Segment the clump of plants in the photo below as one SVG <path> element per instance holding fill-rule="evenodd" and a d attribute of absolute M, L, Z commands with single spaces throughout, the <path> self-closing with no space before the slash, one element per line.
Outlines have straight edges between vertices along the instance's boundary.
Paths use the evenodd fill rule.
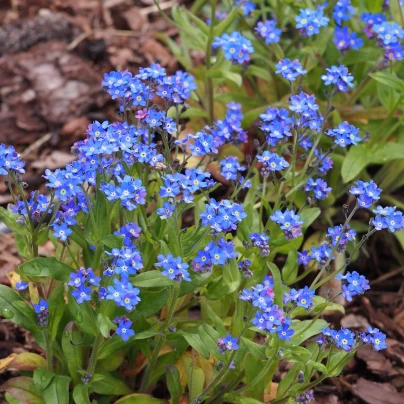
<path fill-rule="evenodd" d="M 281 102 L 251 109 L 240 96 L 228 101 L 221 120 L 215 109 L 215 94 L 219 88 L 227 90 L 245 75 L 248 81 L 256 46 L 277 45 L 284 34 L 273 15 L 267 19 L 267 5 L 253 17 L 257 4 L 239 1 L 222 22 L 216 21 L 216 2 L 212 0 L 212 15 L 208 25 L 190 12 L 183 21 L 182 32 L 199 32 L 191 41 L 205 41 L 207 64 L 202 69 L 203 83 L 181 70 L 170 76 L 157 62 L 137 73 L 115 71 L 105 74 L 102 85 L 119 104 L 117 122 L 92 122 L 84 139 L 74 144 L 72 151 L 78 158 L 63 169 L 45 171 L 47 194 L 25 193 L 24 163 L 12 146 L 0 145 L 0 171 L 14 199 L 8 210 L 0 209 L 0 219 L 14 232 L 19 253 L 26 261 L 16 269 L 18 279 L 11 288 L 0 285 L 1 316 L 29 330 L 45 354 L 20 354 L 10 362 L 22 370 L 22 375 L 3 384 L 8 403 L 155 403 L 169 399 L 174 404 L 186 397 L 190 403 L 243 403 L 264 402 L 264 393 L 274 403 L 308 403 L 313 397 L 312 389 L 328 377 L 336 377 L 361 346 L 370 345 L 377 351 L 386 348 L 386 335 L 372 326 L 360 333 L 345 329 L 334 329 L 321 317 L 325 312 L 344 309 L 334 301 L 342 295 L 348 302 L 369 289 L 369 281 L 352 265 L 364 243 L 377 231 L 396 233 L 404 228 L 404 214 L 394 206 L 380 206 L 382 189 L 370 178 L 356 178 L 366 164 L 352 177 L 357 180 L 334 195 L 330 181 L 339 181 L 340 161 L 373 138 L 348 121 L 339 119 L 333 101 L 351 97 L 356 78 L 342 62 L 316 68 L 316 88 L 324 88 L 323 100 L 312 93 L 306 83 L 310 67 L 297 58 L 280 57 L 269 69 L 256 66 L 256 73 L 277 83 L 288 96 Z M 377 38 L 386 53 L 383 60 L 398 59 L 403 31 L 394 24 L 366 14 L 366 35 Z M 340 195 L 345 195 L 342 224 L 331 223 L 321 240 L 309 246 L 304 240 L 311 225 Z M 331 22 L 325 14 L 330 5 L 299 10 L 295 18 L 299 35 L 316 35 Z M 340 26 L 352 12 L 349 1 L 338 2 L 332 12 L 337 37 L 343 35 Z M 234 23 L 246 27 L 250 18 L 258 19 L 253 42 L 231 27 Z M 341 288 L 320 297 L 318 289 L 333 278 L 341 279 Z M 373 213 L 369 223 L 355 230 L 354 215 L 364 209 Z M 294 364 L 277 386 L 272 381 L 282 362 Z M 53 257 L 39 257 L 38 247 L 50 240 L 56 249 Z M 257 133 L 247 131 L 246 116 L 257 117 Z M 385 30 L 389 28 L 397 40 L 386 44 Z M 245 156 L 242 152 L 246 144 L 254 144 L 255 152 Z M 395 94 L 399 79 L 389 72 L 395 84 L 386 84 Z M 377 22 L 385 28 L 378 34 Z"/>

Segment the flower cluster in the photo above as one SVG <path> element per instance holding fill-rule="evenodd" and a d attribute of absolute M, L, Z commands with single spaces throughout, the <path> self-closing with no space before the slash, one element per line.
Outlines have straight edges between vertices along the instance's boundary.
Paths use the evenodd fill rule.
<path fill-rule="evenodd" d="M 276 43 L 280 41 L 280 36 L 282 31 L 278 28 L 276 26 L 276 21 L 272 20 L 268 20 L 263 22 L 262 21 L 258 22 L 257 27 L 256 25 L 255 30 L 257 33 L 267 44 L 272 43 Z"/>
<path fill-rule="evenodd" d="M 115 278 L 113 281 L 113 286 L 111 285 L 106 288 L 100 288 L 99 293 L 101 300 L 105 299 L 108 300 L 114 301 L 118 307 L 124 307 L 128 312 L 133 310 L 140 301 L 141 299 L 137 296 L 141 293 L 138 288 L 134 287 L 127 277 L 123 276 L 119 279 Z"/>
<path fill-rule="evenodd" d="M 265 133 L 266 137 L 266 141 L 269 146 L 275 146 L 280 141 L 292 136 L 291 127 L 293 123 L 293 119 L 289 115 L 288 111 L 285 109 L 271 108 L 270 106 L 265 113 L 260 115 L 262 123 L 259 128 Z"/>
<path fill-rule="evenodd" d="M 316 10 L 308 9 L 301 9 L 299 15 L 294 18 L 297 23 L 296 28 L 299 29 L 300 33 L 304 35 L 311 36 L 320 32 L 320 28 L 328 25 L 329 20 L 330 19 L 324 16 L 324 4 Z"/>
<path fill-rule="evenodd" d="M 381 46 L 385 49 L 385 58 L 389 60 L 402 60 L 404 57 L 404 49 L 399 40 L 404 40 L 404 29 L 396 22 L 390 22 L 384 21 L 378 24 L 374 24 L 372 28 L 377 37 L 378 43 Z"/>
<path fill-rule="evenodd" d="M 238 338 L 234 337 L 230 334 L 228 334 L 223 338 L 219 338 L 217 343 L 218 347 L 218 351 L 223 354 L 227 351 L 234 351 L 238 349 L 239 348 L 238 343 Z"/>
<path fill-rule="evenodd" d="M 236 144 L 244 142 L 247 142 L 247 133 L 242 129 L 241 122 L 243 115 L 241 111 L 241 104 L 233 102 L 227 104 L 227 109 L 225 117 L 223 120 L 216 120 L 211 127 L 206 126 L 204 129 L 194 134 L 188 134 L 184 139 L 175 141 L 175 144 L 182 147 L 188 146 L 193 156 L 200 156 L 202 157 L 212 153 L 217 155 L 218 151 L 218 148 L 226 143 L 232 143 Z"/>
<path fill-rule="evenodd" d="M 355 229 L 351 229 L 349 224 L 344 225 L 346 226 L 340 225 L 328 228 L 328 231 L 326 237 L 332 248 L 337 248 L 336 252 L 343 252 L 346 250 L 348 242 L 351 241 L 351 242 L 355 241 L 356 233 Z"/>
<path fill-rule="evenodd" d="M 328 186 L 327 182 L 319 178 L 316 179 L 310 178 L 307 182 L 304 189 L 307 192 L 313 192 L 315 198 L 320 200 L 324 199 L 328 196 L 332 189 L 332 188 Z"/>
<path fill-rule="evenodd" d="M 211 175 L 199 168 L 191 168 L 186 170 L 185 169 L 185 174 L 178 173 L 162 176 L 164 183 L 160 188 L 160 194 L 161 198 L 175 198 L 180 194 L 182 194 L 181 202 L 190 203 L 193 201 L 193 193 L 213 186 L 216 183 L 210 179 Z M 169 209 L 167 204 L 165 209 Z"/>
<path fill-rule="evenodd" d="M 339 28 L 337 27 L 335 31 L 334 39 L 333 39 L 337 49 L 342 53 L 340 54 L 345 54 L 348 50 L 352 49 L 357 50 L 363 46 L 363 39 L 359 37 L 356 32 L 350 32 L 348 27 Z"/>
<path fill-rule="evenodd" d="M 13 146 L 5 146 L 4 144 L 0 144 L 0 175 L 8 175 L 9 172 L 14 172 L 22 174 L 25 173 L 24 167 L 26 162 L 20 160 L 20 156 L 15 150 Z"/>
<path fill-rule="evenodd" d="M 270 217 L 271 220 L 278 224 L 283 231 L 284 235 L 286 239 L 291 240 L 298 237 L 302 235 L 302 231 L 301 227 L 303 223 L 300 219 L 300 215 L 296 214 L 294 210 L 289 210 L 287 209 L 283 212 L 280 210 L 275 211 Z"/>
<path fill-rule="evenodd" d="M 219 238 L 218 242 L 210 241 L 203 250 L 199 250 L 196 256 L 192 262 L 193 269 L 197 272 L 207 272 L 211 271 L 214 265 L 222 266 L 228 262 L 233 258 L 237 258 L 237 253 L 235 252 L 234 245 L 231 241 L 227 241 L 223 238 Z"/>
<path fill-rule="evenodd" d="M 33 303 L 35 313 L 36 315 L 37 322 L 40 327 L 44 328 L 48 326 L 48 322 L 49 310 L 48 311 L 49 306 L 49 302 L 43 299 L 41 299 L 38 304 Z"/>
<path fill-rule="evenodd" d="M 278 337 L 283 340 L 289 341 L 295 330 L 290 329 L 291 321 L 279 307 L 279 306 L 273 304 L 275 295 L 273 287 L 274 286 L 272 277 L 265 277 L 263 283 L 255 286 L 250 289 L 244 289 L 240 294 L 239 298 L 251 304 L 258 309 L 252 323 L 258 328 L 271 334 L 277 333 Z"/>
<path fill-rule="evenodd" d="M 349 192 L 357 198 L 357 202 L 360 208 L 368 208 L 374 203 L 380 199 L 380 195 L 382 191 L 372 179 L 368 182 L 358 181 L 350 188 Z"/>
<path fill-rule="evenodd" d="M 103 271 L 104 276 L 112 276 L 116 274 L 120 275 L 126 278 L 130 275 L 136 274 L 139 270 L 143 268 L 143 263 L 141 255 L 139 251 L 136 247 L 130 246 L 126 246 L 120 249 L 116 248 L 112 248 L 111 252 L 106 252 L 107 256 L 111 257 L 111 262 L 105 267 L 107 268 Z"/>
<path fill-rule="evenodd" d="M 348 21 L 350 18 L 354 13 L 354 9 L 351 4 L 351 0 L 338 0 L 334 7 L 332 15 L 335 21 L 338 25 L 342 25 L 343 21 Z"/>
<path fill-rule="evenodd" d="M 341 92 L 347 92 L 348 88 L 354 86 L 352 82 L 354 79 L 352 75 L 351 75 L 346 67 L 342 65 L 338 66 L 334 66 L 326 69 L 327 73 L 326 75 L 322 75 L 321 78 L 325 83 L 326 86 L 332 84 Z"/>
<path fill-rule="evenodd" d="M 125 342 L 129 340 L 129 338 L 135 335 L 135 331 L 130 328 L 132 325 L 132 321 L 131 321 L 127 318 L 123 316 L 123 317 L 119 318 L 118 316 L 115 321 L 117 325 L 117 329 L 115 330 L 115 334 L 119 335 L 122 339 Z"/>
<path fill-rule="evenodd" d="M 224 158 L 220 162 L 221 171 L 221 175 L 227 180 L 237 181 L 240 183 L 244 183 L 244 177 L 239 174 L 247 169 L 238 162 L 238 157 L 234 156 L 229 156 Z M 247 181 L 244 185 L 244 187 L 249 187 L 251 182 Z"/>
<path fill-rule="evenodd" d="M 73 287 L 72 295 L 76 300 L 78 304 L 82 304 L 85 301 L 91 300 L 92 291 L 91 287 L 99 287 L 101 279 L 98 275 L 97 277 L 92 269 L 93 268 L 88 268 L 81 267 L 77 271 L 70 274 L 70 282 L 68 282 L 68 285 Z"/>
<path fill-rule="evenodd" d="M 280 75 L 285 79 L 291 82 L 296 80 L 298 76 L 303 75 L 307 73 L 307 71 L 303 69 L 302 65 L 300 64 L 299 60 L 296 59 L 292 61 L 286 58 L 281 60 L 277 63 L 275 67 L 276 67 L 275 73 Z"/>
<path fill-rule="evenodd" d="M 16 201 L 15 205 L 10 205 L 10 210 L 14 213 L 23 216 L 29 215 L 33 219 L 36 224 L 40 221 L 42 217 L 49 213 L 53 212 L 53 204 L 52 206 L 46 195 L 43 195 L 36 192 L 30 192 L 30 199 L 26 200 L 27 205 L 21 200 Z M 28 211 L 26 210 L 28 205 Z"/>
<path fill-rule="evenodd" d="M 351 272 L 347 272 L 345 275 L 341 274 L 337 274 L 336 279 L 343 280 L 342 291 L 342 295 L 350 302 L 352 301 L 352 297 L 357 295 L 362 294 L 367 290 L 370 289 L 369 282 L 363 275 L 360 275 L 355 271 Z"/>
<path fill-rule="evenodd" d="M 301 404 L 307 404 L 311 402 L 314 398 L 314 395 L 312 391 L 307 391 L 307 392 L 299 394 L 299 395 L 295 397 L 295 402 Z"/>
<path fill-rule="evenodd" d="M 247 216 L 242 205 L 236 203 L 232 203 L 228 200 L 223 200 L 217 203 L 214 199 L 210 199 L 209 203 L 206 206 L 206 211 L 201 213 L 200 217 L 203 226 L 210 226 L 210 228 L 216 232 L 228 232 L 232 230 L 236 230 L 238 224 Z"/>
<path fill-rule="evenodd" d="M 133 222 L 134 223 L 128 223 L 120 228 L 119 230 L 114 232 L 115 235 L 122 236 L 124 237 L 124 245 L 128 247 L 131 247 L 135 241 L 139 238 L 141 233 L 141 229 L 137 224 Z"/>
<path fill-rule="evenodd" d="M 345 147 L 349 145 L 357 145 L 358 142 L 362 141 L 362 139 L 359 135 L 359 129 L 345 121 L 339 124 L 337 128 L 331 129 L 327 131 L 327 135 L 333 138 L 334 143 L 342 147 Z"/>
<path fill-rule="evenodd" d="M 271 172 L 284 170 L 282 169 L 289 167 L 289 163 L 281 156 L 278 155 L 278 154 L 267 151 L 265 151 L 260 155 L 256 156 L 258 162 L 263 163 L 260 170 L 262 177 L 268 177 Z"/>
<path fill-rule="evenodd" d="M 269 255 L 270 251 L 268 241 L 269 243 L 269 236 L 265 233 L 264 232 L 260 234 L 256 233 L 250 233 L 250 239 L 253 245 L 254 246 L 259 248 L 261 256 L 265 257 Z"/>
<path fill-rule="evenodd" d="M 305 308 L 309 311 L 313 308 L 313 297 L 316 292 L 306 286 L 302 289 L 297 290 L 292 288 L 289 293 L 284 292 L 284 304 L 292 303 L 293 306 Z"/>
<path fill-rule="evenodd" d="M 154 94 L 153 85 L 157 85 L 156 94 L 170 102 L 176 104 L 182 103 L 189 98 L 192 90 L 197 89 L 193 77 L 186 73 L 181 71 L 172 76 L 167 76 L 165 70 L 159 64 L 153 63 L 150 67 L 140 69 L 138 74 L 134 76 L 128 71 L 121 72 L 119 71 L 113 71 L 104 75 L 103 87 L 106 89 L 113 99 L 120 98 L 124 99 L 124 109 L 133 105 L 143 107 L 153 98 Z"/>
<path fill-rule="evenodd" d="M 254 50 L 250 40 L 245 37 L 238 32 L 234 30 L 230 35 L 225 33 L 220 37 L 216 37 L 212 45 L 213 48 L 220 48 L 223 50 L 225 58 L 235 64 L 243 64 L 248 63 L 250 59 L 250 55 Z"/>
<path fill-rule="evenodd" d="M 358 342 L 360 341 L 364 344 L 371 344 L 376 351 L 387 348 L 386 342 L 385 344 L 386 335 L 380 332 L 377 328 L 373 329 L 369 326 L 368 326 L 366 331 L 370 334 L 362 333 L 356 336 L 353 332 L 348 329 L 344 328 L 338 331 L 332 329 L 327 327 L 327 328 L 321 330 L 324 337 L 317 339 L 318 343 L 323 344 L 326 342 L 330 344 L 333 344 L 345 351 L 352 351 Z"/>
<path fill-rule="evenodd" d="M 173 257 L 173 255 L 169 254 L 165 256 L 161 254 L 157 257 L 159 262 L 155 263 L 155 267 L 160 267 L 163 269 L 162 274 L 175 282 L 181 282 L 182 280 L 187 281 L 191 281 L 188 270 L 186 269 L 190 266 L 186 263 L 183 263 L 181 257 Z"/>
<path fill-rule="evenodd" d="M 399 230 L 404 229 L 404 214 L 400 211 L 396 211 L 396 207 L 384 207 L 378 206 L 376 210 L 372 211 L 377 215 L 371 222 L 376 230 L 388 229 L 389 231 L 393 233 Z"/>

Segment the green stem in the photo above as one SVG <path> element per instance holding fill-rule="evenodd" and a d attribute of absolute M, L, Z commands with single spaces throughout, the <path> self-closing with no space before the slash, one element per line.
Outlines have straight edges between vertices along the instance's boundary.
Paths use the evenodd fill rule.
<path fill-rule="evenodd" d="M 102 334 L 99 334 L 96 338 L 94 342 L 90 359 L 89 365 L 87 370 L 88 374 L 93 375 L 95 371 L 98 358 L 99 351 L 102 343 L 103 342 L 103 338 Z"/>
<path fill-rule="evenodd" d="M 45 343 L 46 353 L 47 365 L 47 369 L 51 371 L 53 371 L 53 357 L 52 344 L 50 341 L 50 337 L 48 329 L 45 329 L 43 332 Z"/>
<path fill-rule="evenodd" d="M 210 126 L 214 120 L 214 107 L 213 84 L 213 79 L 208 76 L 211 67 L 212 45 L 214 38 L 215 15 L 216 9 L 217 0 L 211 0 L 211 18 L 209 30 L 209 34 L 207 43 L 206 54 L 206 91 L 207 95 L 206 99 L 208 112 L 209 122 Z"/>
<path fill-rule="evenodd" d="M 158 335 L 156 345 L 150 362 L 147 367 L 144 375 L 142 381 L 139 391 L 143 392 L 147 391 L 151 381 L 151 377 L 159 356 L 159 354 L 165 343 L 165 335 Z M 160 332 L 164 332 L 171 322 L 175 311 L 177 301 L 179 296 L 180 288 L 180 283 L 176 283 L 172 288 L 170 296 L 169 307 L 167 315 L 164 322 L 160 328 Z"/>

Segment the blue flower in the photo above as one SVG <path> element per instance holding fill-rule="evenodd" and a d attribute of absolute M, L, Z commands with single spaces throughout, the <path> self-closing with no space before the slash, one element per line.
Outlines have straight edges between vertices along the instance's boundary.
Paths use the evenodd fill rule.
<path fill-rule="evenodd" d="M 78 290 L 73 290 L 72 292 L 72 296 L 74 297 L 78 304 L 82 304 L 85 301 L 90 301 L 91 299 L 91 288 L 86 286 L 83 284 L 79 286 Z"/>
<path fill-rule="evenodd" d="M 356 342 L 354 333 L 348 329 L 343 328 L 339 331 L 338 331 L 334 339 L 335 339 L 336 345 L 346 351 L 351 351 L 353 348 Z"/>
<path fill-rule="evenodd" d="M 316 164 L 319 164 L 318 168 L 317 168 L 319 172 L 324 173 L 328 172 L 333 166 L 333 161 L 330 157 L 325 154 L 321 154 L 316 148 L 314 154 L 316 158 Z"/>
<path fill-rule="evenodd" d="M 298 264 L 306 265 L 310 262 L 311 258 L 312 260 L 311 255 L 308 250 L 305 250 L 301 252 L 298 252 Z"/>
<path fill-rule="evenodd" d="M 24 167 L 26 162 L 21 161 L 20 156 L 15 150 L 13 146 L 7 146 L 3 144 L 0 144 L 0 175 L 8 175 L 9 171 L 14 171 L 21 174 L 25 173 Z"/>
<path fill-rule="evenodd" d="M 352 297 L 363 293 L 370 288 L 368 280 L 362 275 L 360 275 L 355 271 L 353 272 L 347 272 L 345 275 L 339 274 L 335 278 L 343 281 L 342 295 L 350 302 L 352 301 Z"/>
<path fill-rule="evenodd" d="M 164 256 L 160 254 L 158 257 L 158 262 L 154 265 L 157 267 L 162 267 L 163 271 L 162 270 L 162 275 L 166 276 L 175 282 L 181 282 L 182 280 L 187 281 L 191 281 L 188 270 L 186 269 L 190 266 L 186 263 L 183 263 L 181 257 L 174 257 L 170 254 Z"/>
<path fill-rule="evenodd" d="M 300 63 L 297 59 L 293 61 L 290 61 L 290 60 L 286 58 L 281 60 L 275 65 L 276 68 L 275 73 L 280 75 L 287 80 L 291 82 L 296 80 L 296 79 L 299 75 L 303 75 L 307 73 L 307 71 L 303 69 Z"/>
<path fill-rule="evenodd" d="M 53 230 L 54 230 L 53 234 L 54 236 L 62 241 L 66 241 L 69 236 L 71 235 L 72 231 L 65 223 L 60 224 L 54 223 L 53 226 Z"/>
<path fill-rule="evenodd" d="M 326 86 L 331 84 L 335 85 L 337 89 L 341 92 L 346 92 L 348 89 L 348 87 L 352 87 L 354 86 L 352 82 L 354 79 L 352 75 L 351 75 L 346 67 L 342 65 L 338 66 L 334 66 L 326 69 L 327 73 L 326 75 L 322 75 L 321 78 L 325 83 Z"/>
<path fill-rule="evenodd" d="M 225 33 L 220 37 L 215 37 L 214 41 L 212 45 L 213 48 L 222 48 L 224 52 L 225 59 L 229 60 L 235 64 L 242 64 L 247 63 L 250 59 L 250 55 L 254 50 L 250 40 L 249 40 L 236 31 L 232 31 L 230 35 Z"/>
<path fill-rule="evenodd" d="M 270 217 L 271 220 L 278 224 L 283 231 L 286 238 L 289 240 L 299 237 L 302 233 L 301 227 L 303 223 L 300 219 L 300 215 L 296 214 L 294 210 L 290 210 L 286 209 L 285 212 L 278 210 L 273 213 Z"/>
<path fill-rule="evenodd" d="M 158 208 L 156 211 L 158 215 L 159 215 L 161 219 L 167 219 L 167 218 L 172 216 L 175 208 L 171 203 L 165 201 L 162 208 Z"/>
<path fill-rule="evenodd" d="M 340 50 L 342 54 L 346 53 L 348 50 L 352 49 L 357 50 L 364 45 L 362 38 L 357 37 L 357 33 L 355 32 L 350 33 L 347 27 L 340 28 L 336 27 L 334 38 L 334 42 L 338 50 Z"/>
<path fill-rule="evenodd" d="M 289 163 L 282 157 L 275 153 L 269 151 L 265 151 L 260 155 L 255 156 L 259 162 L 263 164 L 260 171 L 264 177 L 269 175 L 269 172 L 280 171 L 285 168 L 289 167 Z"/>
<path fill-rule="evenodd" d="M 239 348 L 238 343 L 238 338 L 234 337 L 233 338 L 231 334 L 227 334 L 225 338 L 219 338 L 217 343 L 219 352 L 223 353 L 227 351 L 228 350 L 233 351 L 238 349 Z"/>
<path fill-rule="evenodd" d="M 369 326 L 366 328 L 370 335 L 369 336 L 370 341 L 374 349 L 374 350 L 378 351 L 387 348 L 387 345 L 385 341 L 386 337 L 386 335 L 376 328 L 373 329 Z"/>
<path fill-rule="evenodd" d="M 345 252 L 346 248 L 349 241 L 355 241 L 356 234 L 355 230 L 351 229 L 349 224 L 345 225 L 347 226 L 340 225 L 333 227 L 328 228 L 328 231 L 326 237 L 329 242 L 333 248 L 337 246 L 337 252 Z M 344 230 L 344 233 L 341 231 Z"/>
<path fill-rule="evenodd" d="M 241 166 L 239 162 L 238 161 L 238 157 L 234 156 L 228 156 L 221 160 L 220 163 L 221 171 L 221 175 L 227 180 L 237 180 L 239 176 L 239 172 L 245 171 L 245 167 Z"/>
<path fill-rule="evenodd" d="M 38 304 L 33 304 L 35 312 L 36 313 L 40 313 L 47 312 L 47 310 L 49 306 L 49 302 L 43 299 L 42 298 Z"/>
<path fill-rule="evenodd" d="M 29 284 L 23 281 L 20 282 L 17 282 L 15 286 L 15 290 L 20 291 L 26 290 L 28 288 Z"/>
<path fill-rule="evenodd" d="M 323 11 L 324 5 L 315 10 L 308 9 L 300 9 L 300 15 L 295 17 L 295 21 L 297 22 L 296 28 L 300 30 L 300 32 L 308 36 L 311 36 L 320 32 L 320 27 L 324 27 L 328 25 L 329 19 L 323 15 Z"/>
<path fill-rule="evenodd" d="M 277 28 L 276 25 L 276 21 L 266 20 L 268 21 L 261 22 L 263 21 L 258 22 L 257 27 L 256 25 L 255 30 L 260 37 L 268 44 L 271 43 L 276 43 L 280 41 L 281 29 Z"/>
<path fill-rule="evenodd" d="M 349 191 L 353 195 L 357 198 L 358 206 L 364 208 L 369 208 L 372 204 L 380 199 L 381 189 L 376 186 L 378 185 L 374 183 L 372 179 L 369 182 L 357 181 L 354 186 L 353 185 Z"/>
<path fill-rule="evenodd" d="M 332 189 L 332 188 L 327 186 L 329 185 L 323 180 L 319 178 L 317 179 L 310 178 L 306 184 L 304 190 L 307 192 L 313 192 L 314 196 L 318 199 L 320 200 L 324 199 L 328 196 Z"/>
<path fill-rule="evenodd" d="M 243 12 L 244 17 L 245 16 L 247 16 L 256 8 L 256 4 L 253 2 L 249 0 L 236 0 L 235 3 Z"/>
<path fill-rule="evenodd" d="M 332 250 L 327 243 L 324 243 L 317 247 L 312 247 L 311 252 L 311 259 L 312 259 L 318 262 L 318 266 L 321 268 L 324 266 L 331 256 Z M 332 259 L 335 259 L 335 256 L 332 256 Z"/>
<path fill-rule="evenodd" d="M 332 15 L 335 21 L 338 25 L 342 25 L 343 21 L 348 21 L 350 18 L 354 13 L 354 9 L 351 4 L 351 0 L 338 0 L 334 7 Z"/>
<path fill-rule="evenodd" d="M 294 330 L 289 328 L 289 325 L 287 324 L 283 324 L 280 330 L 277 331 L 278 336 L 281 340 L 290 341 L 291 337 L 294 333 Z"/>
<path fill-rule="evenodd" d="M 345 121 L 345 122 L 339 124 L 337 128 L 328 130 L 327 135 L 334 138 L 334 143 L 342 147 L 345 147 L 349 145 L 357 145 L 358 142 L 362 141 L 362 138 L 358 136 L 359 132 L 359 129 Z"/>
<path fill-rule="evenodd" d="M 135 331 L 130 328 L 132 326 L 132 322 L 128 319 L 124 317 L 119 321 L 118 327 L 115 331 L 115 334 L 119 335 L 125 342 L 129 340 L 128 339 L 134 335 L 135 335 Z"/>
<path fill-rule="evenodd" d="M 250 239 L 254 246 L 259 248 L 261 257 L 265 257 L 268 256 L 270 252 L 269 246 L 268 241 L 269 243 L 269 237 L 266 233 L 262 232 L 261 234 L 255 233 L 250 233 Z"/>

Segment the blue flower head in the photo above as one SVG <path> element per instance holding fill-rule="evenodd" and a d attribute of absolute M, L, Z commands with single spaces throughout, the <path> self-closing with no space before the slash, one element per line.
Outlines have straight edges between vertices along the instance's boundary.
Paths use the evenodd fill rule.
<path fill-rule="evenodd" d="M 225 33 L 220 37 L 216 37 L 212 45 L 213 48 L 219 48 L 223 49 L 225 59 L 230 60 L 234 64 L 241 64 L 248 63 L 250 59 L 250 54 L 254 52 L 254 50 L 250 40 L 246 38 L 237 31 L 233 31 L 230 35 Z"/>

